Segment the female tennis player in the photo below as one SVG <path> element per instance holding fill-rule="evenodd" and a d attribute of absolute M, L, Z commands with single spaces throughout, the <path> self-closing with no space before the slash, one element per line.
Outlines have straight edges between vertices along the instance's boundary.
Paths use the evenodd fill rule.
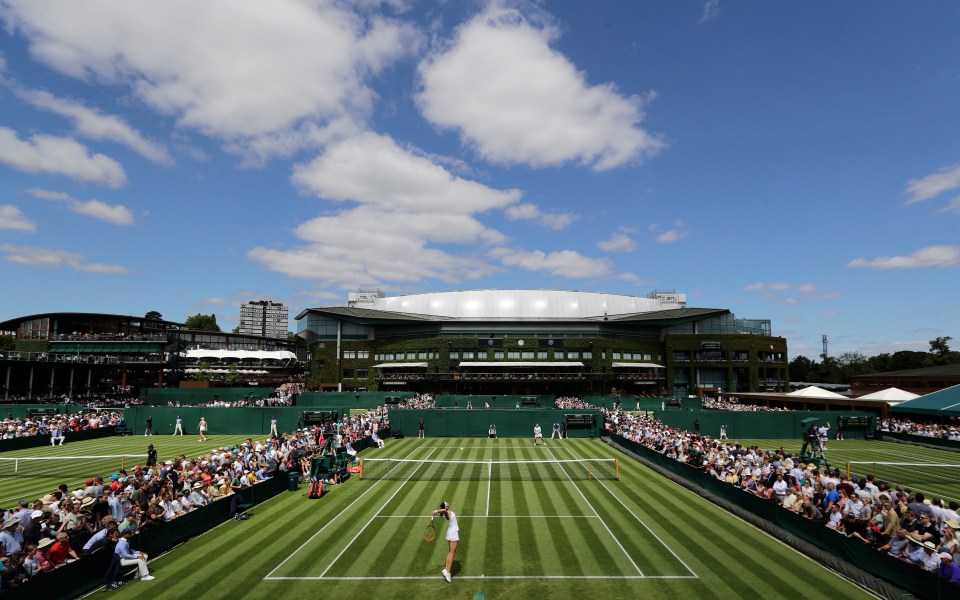
<path fill-rule="evenodd" d="M 446 559 L 445 568 L 442 572 L 442 575 L 447 582 L 452 582 L 452 570 L 453 562 L 459 539 L 459 528 L 456 514 L 451 510 L 449 502 L 442 502 L 438 510 L 433 511 L 432 515 L 442 514 L 448 521 L 446 536 L 449 546 L 449 550 Z"/>

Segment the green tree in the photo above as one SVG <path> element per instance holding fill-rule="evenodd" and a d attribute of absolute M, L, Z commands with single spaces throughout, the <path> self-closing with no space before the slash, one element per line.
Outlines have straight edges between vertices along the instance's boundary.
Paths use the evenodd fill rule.
<path fill-rule="evenodd" d="M 2 335 L 0 338 L 0 351 L 11 351 L 16 349 L 16 345 L 14 337 L 11 335 Z"/>
<path fill-rule="evenodd" d="M 816 368 L 816 363 L 807 357 L 802 355 L 798 355 L 789 363 L 789 373 L 792 381 L 802 381 L 807 382 L 811 381 L 810 376 L 811 372 Z"/>
<path fill-rule="evenodd" d="M 930 353 L 942 357 L 950 352 L 949 342 L 954 338 L 948 336 L 940 336 L 929 342 L 930 349 Z"/>
<path fill-rule="evenodd" d="M 201 363 L 198 368 L 198 372 L 194 375 L 195 381 L 204 381 L 209 382 L 212 378 L 212 374 L 209 368 L 205 363 Z"/>
<path fill-rule="evenodd" d="M 158 321 L 163 319 L 162 314 L 158 311 L 149 311 L 145 314 L 144 319 L 150 321 Z"/>
<path fill-rule="evenodd" d="M 228 373 L 224 377 L 225 383 L 232 386 L 237 383 L 240 379 L 242 375 L 238 372 L 238 368 L 236 364 L 231 364 L 228 368 Z"/>
<path fill-rule="evenodd" d="M 198 314 L 194 315 L 188 316 L 184 324 L 187 329 L 214 332 L 221 332 L 219 325 L 217 323 L 215 314 L 207 315 Z"/>

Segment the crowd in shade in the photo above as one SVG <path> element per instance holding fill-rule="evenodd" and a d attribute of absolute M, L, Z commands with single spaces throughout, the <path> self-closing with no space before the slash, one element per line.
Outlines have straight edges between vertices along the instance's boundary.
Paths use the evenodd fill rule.
<path fill-rule="evenodd" d="M 888 418 L 880 420 L 877 428 L 881 431 L 893 432 L 954 441 L 960 441 L 960 422 L 955 418 L 946 423 L 926 422 L 900 418 Z"/>
<path fill-rule="evenodd" d="M 749 493 L 778 504 L 842 535 L 859 541 L 917 567 L 940 575 L 952 583 L 960 585 L 960 507 L 954 500 L 946 504 L 939 498 L 930 498 L 895 483 L 877 480 L 872 476 L 847 478 L 838 470 L 820 469 L 781 448 L 767 449 L 719 440 L 670 427 L 654 418 L 616 411 L 605 411 L 605 426 L 611 431 L 667 457 L 688 464 Z"/>
<path fill-rule="evenodd" d="M 45 576 L 59 567 L 101 550 L 112 553 L 125 565 L 137 565 L 137 579 L 151 580 L 145 557 L 129 549 L 130 536 L 176 519 L 213 502 L 230 501 L 230 515 L 241 521 L 246 516 L 237 511 L 240 490 L 264 482 L 278 471 L 297 471 L 303 479 L 309 476 L 312 457 L 322 453 L 350 453 L 352 442 L 389 427 L 384 406 L 364 414 L 346 416 L 340 420 L 255 442 L 249 438 L 239 445 L 213 449 L 194 458 L 181 455 L 171 460 L 157 461 L 155 449 L 148 444 L 146 464 L 107 475 L 96 475 L 86 479 L 84 487 L 71 491 L 65 483 L 38 499 L 22 499 L 15 507 L 2 511 L 3 528 L 0 534 L 0 590 L 27 584 L 31 579 Z M 338 471 L 328 473 L 324 485 L 335 485 L 349 475 Z"/>
<path fill-rule="evenodd" d="M 589 403 L 580 398 L 574 397 L 557 397 L 555 404 L 556 408 L 567 410 L 594 410 L 599 408 L 599 407 Z"/>
<path fill-rule="evenodd" d="M 0 423 L 0 439 L 10 439 L 58 433 L 68 441 L 71 432 L 75 432 L 106 427 L 117 427 L 123 425 L 123 412 L 104 410 L 88 410 L 70 414 L 34 417 L 15 417 L 10 413 Z"/>
<path fill-rule="evenodd" d="M 725 398 L 715 398 L 704 395 L 703 402 L 703 408 L 711 410 L 751 411 L 790 411 L 792 409 L 761 406 L 747 403 L 742 403 L 738 397 L 733 396 L 729 396 Z"/>
<path fill-rule="evenodd" d="M 415 396 L 401 399 L 399 403 L 391 406 L 391 409 L 395 408 L 402 409 L 429 409 L 436 408 L 435 398 L 429 394 L 421 394 L 419 393 Z"/>

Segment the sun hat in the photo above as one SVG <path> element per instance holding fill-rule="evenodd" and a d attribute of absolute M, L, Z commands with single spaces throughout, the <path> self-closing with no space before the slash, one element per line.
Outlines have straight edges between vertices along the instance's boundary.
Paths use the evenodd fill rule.
<path fill-rule="evenodd" d="M 930 550 L 936 550 L 937 548 L 933 542 L 928 540 L 923 543 L 923 547 Z"/>
<path fill-rule="evenodd" d="M 53 540 L 49 538 L 45 538 L 41 540 L 40 540 L 37 546 L 38 549 L 42 549 L 52 545 L 54 544 L 54 540 Z"/>
<path fill-rule="evenodd" d="M 7 528 L 12 527 L 19 524 L 20 522 L 19 518 L 15 517 L 11 517 L 4 521 L 4 528 Z"/>
<path fill-rule="evenodd" d="M 942 552 L 938 555 L 940 559 L 952 560 L 954 558 L 953 557 L 950 553 L 946 552 Z"/>
<path fill-rule="evenodd" d="M 34 510 L 31 514 L 31 519 L 34 518 L 39 518 L 44 516 L 43 512 L 39 510 Z"/>

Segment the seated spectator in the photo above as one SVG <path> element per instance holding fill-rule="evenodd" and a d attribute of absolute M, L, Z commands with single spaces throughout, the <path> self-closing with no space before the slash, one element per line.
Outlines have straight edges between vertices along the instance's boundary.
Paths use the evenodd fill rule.
<path fill-rule="evenodd" d="M 63 531 L 57 534 L 55 543 L 50 547 L 48 557 L 50 564 L 56 567 L 67 562 L 80 559 L 78 555 L 71 547 L 68 534 Z"/>
<path fill-rule="evenodd" d="M 952 584 L 956 585 L 960 585 L 960 567 L 953 561 L 953 555 L 948 552 L 941 552 L 939 556 L 938 575 Z"/>

